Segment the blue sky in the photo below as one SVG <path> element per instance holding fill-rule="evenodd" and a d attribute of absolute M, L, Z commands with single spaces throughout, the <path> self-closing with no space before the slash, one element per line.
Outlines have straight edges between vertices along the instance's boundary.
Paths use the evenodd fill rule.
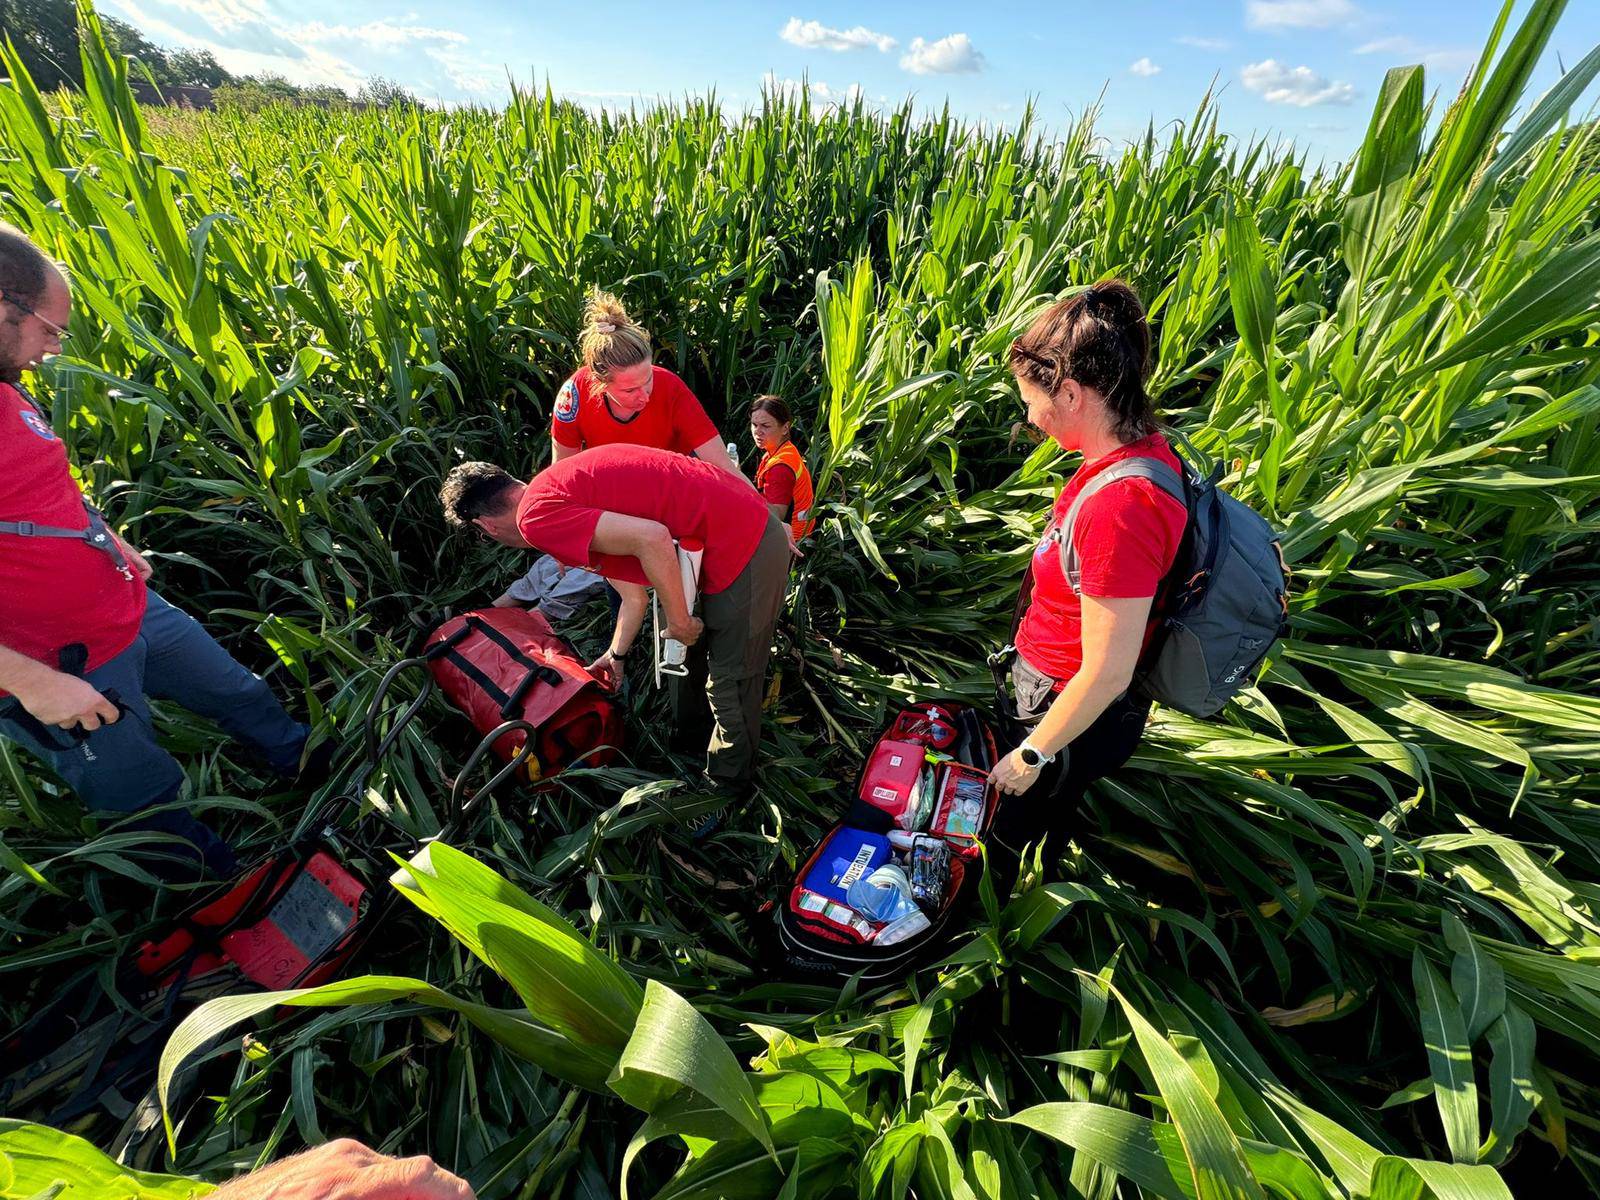
<path fill-rule="evenodd" d="M 1221 87 L 1220 114 L 1229 133 L 1281 135 L 1320 159 L 1345 157 L 1358 145 L 1385 69 L 1401 63 L 1424 62 L 1430 89 L 1450 95 L 1477 55 L 1500 8 L 1499 0 L 1125 0 L 1080 0 L 1023 6 L 956 3 L 678 3 L 571 0 L 382 3 L 356 0 L 100 0 L 103 10 L 137 25 L 157 44 L 206 47 L 235 72 L 273 71 L 298 82 L 333 83 L 353 90 L 371 73 L 396 79 L 430 102 L 503 101 L 507 76 L 538 81 L 581 103 L 607 105 L 713 89 L 734 110 L 757 101 L 764 85 L 782 87 L 809 78 L 817 104 L 861 94 L 871 103 L 894 104 L 910 92 L 932 107 L 949 101 L 960 114 L 994 123 L 1013 122 L 1031 96 L 1047 125 L 1061 127 L 1104 93 L 1100 132 L 1115 142 L 1137 136 L 1152 117 L 1159 123 L 1190 114 L 1213 77 Z M 1541 91 L 1600 40 L 1600 2 L 1573 0 L 1534 82 Z"/>

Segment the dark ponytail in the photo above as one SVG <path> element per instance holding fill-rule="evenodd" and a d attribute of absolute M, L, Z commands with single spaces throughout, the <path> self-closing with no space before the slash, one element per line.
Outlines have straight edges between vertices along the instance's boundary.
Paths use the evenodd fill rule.
<path fill-rule="evenodd" d="M 1035 384 L 1053 397 L 1068 379 L 1101 393 L 1113 418 L 1113 432 L 1124 444 L 1148 435 L 1158 428 L 1153 408 L 1145 389 L 1150 357 L 1150 333 L 1141 302 L 1126 282 L 1114 279 L 1097 284 L 1050 307 L 1011 345 L 1010 366 L 1016 378 Z"/>

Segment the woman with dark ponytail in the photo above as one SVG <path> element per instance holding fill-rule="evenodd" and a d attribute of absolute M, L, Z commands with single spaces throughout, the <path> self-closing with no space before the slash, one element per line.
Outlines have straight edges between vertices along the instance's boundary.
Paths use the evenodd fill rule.
<path fill-rule="evenodd" d="M 995 768 L 991 778 L 1004 794 L 989 846 L 1000 884 L 1008 890 L 1024 846 L 1045 839 L 1047 868 L 1054 860 L 1086 786 L 1123 765 L 1138 745 L 1150 703 L 1128 692 L 1137 665 L 1156 628 L 1156 599 L 1178 553 L 1187 522 L 1187 505 L 1152 478 L 1125 474 L 1131 469 L 1170 478 L 1166 471 L 1124 467 L 1090 491 L 1068 522 L 1075 501 L 1102 472 L 1131 459 L 1149 459 L 1182 475 L 1181 465 L 1157 426 L 1146 386 L 1151 336 L 1139 299 L 1125 283 L 1113 279 L 1053 304 L 1010 347 L 1010 362 L 1030 422 L 1068 451 L 1080 451 L 1083 463 L 1063 488 L 1030 565 L 1011 674 L 1018 715 L 1027 735 Z"/>

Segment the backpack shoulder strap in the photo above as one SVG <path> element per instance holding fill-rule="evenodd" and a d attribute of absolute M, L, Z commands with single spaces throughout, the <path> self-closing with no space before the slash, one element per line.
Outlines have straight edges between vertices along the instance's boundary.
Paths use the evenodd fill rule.
<path fill-rule="evenodd" d="M 1188 494 L 1182 476 L 1168 464 L 1152 457 L 1133 457 L 1114 464 L 1092 478 L 1073 500 L 1060 526 L 1060 552 L 1063 571 L 1074 594 L 1080 593 L 1081 568 L 1073 539 L 1075 522 L 1084 504 L 1099 491 L 1113 483 L 1126 479 L 1141 478 L 1153 483 L 1188 508 Z"/>

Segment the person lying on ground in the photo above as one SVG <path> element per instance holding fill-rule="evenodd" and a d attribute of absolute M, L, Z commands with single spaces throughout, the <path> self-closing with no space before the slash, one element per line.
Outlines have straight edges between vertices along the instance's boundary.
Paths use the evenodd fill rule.
<path fill-rule="evenodd" d="M 62 778 L 91 812 L 119 814 L 146 813 L 123 829 L 175 834 L 192 848 L 186 856 L 218 875 L 231 875 L 237 866 L 231 849 L 212 829 L 179 807 L 149 813 L 178 799 L 185 772 L 157 742 L 148 698 L 169 699 L 217 723 L 283 777 L 311 785 L 325 776 L 331 743 L 308 752 L 309 727 L 290 718 L 262 680 L 232 658 L 191 616 L 166 602 L 150 585 L 150 563 L 104 522 L 72 477 L 65 444 L 21 384 L 22 375 L 61 350 L 71 309 L 70 287 L 60 270 L 17 230 L 0 224 L 0 615 L 0 736 L 28 749 Z"/>
<path fill-rule="evenodd" d="M 525 574 L 493 601 L 493 607 L 534 607 L 554 626 L 570 618 L 588 601 L 604 594 L 609 587 L 603 577 L 584 569 L 568 567 L 549 554 L 539 557 Z"/>
<path fill-rule="evenodd" d="M 474 1192 L 462 1179 L 436 1165 L 431 1158 L 420 1156 L 401 1159 L 377 1153 L 356 1140 L 346 1138 L 331 1141 L 228 1182 L 210 1194 L 210 1200 L 474 1200 Z"/>
<path fill-rule="evenodd" d="M 709 699 L 713 724 L 706 762 L 707 777 L 742 800 L 750 791 L 759 743 L 764 682 L 777 615 L 783 601 L 790 555 L 788 534 L 747 481 L 696 459 L 648 448 L 612 444 L 550 465 L 525 484 L 491 463 L 469 462 L 452 469 L 440 494 L 447 520 L 456 527 L 473 527 L 503 545 L 541 549 L 569 565 L 589 568 L 608 578 L 621 592 L 622 602 L 609 647 L 590 669 L 614 681 L 645 620 L 649 587 L 655 588 L 669 637 L 691 647 L 705 632 Z M 689 610 L 675 546 L 679 541 L 703 546 L 699 591 L 703 621 Z"/>
<path fill-rule="evenodd" d="M 1016 632 L 1011 678 L 1018 714 L 1029 733 L 994 769 L 991 778 L 1005 795 L 991 831 L 991 861 L 1006 895 L 1023 847 L 1044 838 L 1046 864 L 1054 864 L 1088 785 L 1125 764 L 1142 736 L 1151 703 L 1129 691 L 1136 667 L 1157 628 L 1164 582 L 1177 556 L 1188 519 L 1185 505 L 1147 478 L 1117 478 L 1084 502 L 1073 522 L 1071 544 L 1064 542 L 1063 523 L 1074 500 L 1097 474 L 1124 460 L 1144 456 L 1183 470 L 1159 429 L 1144 384 L 1148 369 L 1150 334 L 1139 299 L 1125 283 L 1110 280 L 1057 303 L 1040 316 L 1010 348 L 1010 363 L 1031 423 L 1066 449 L 1082 452 L 1082 464 L 1062 490 L 1030 562 L 1032 588 Z"/>

